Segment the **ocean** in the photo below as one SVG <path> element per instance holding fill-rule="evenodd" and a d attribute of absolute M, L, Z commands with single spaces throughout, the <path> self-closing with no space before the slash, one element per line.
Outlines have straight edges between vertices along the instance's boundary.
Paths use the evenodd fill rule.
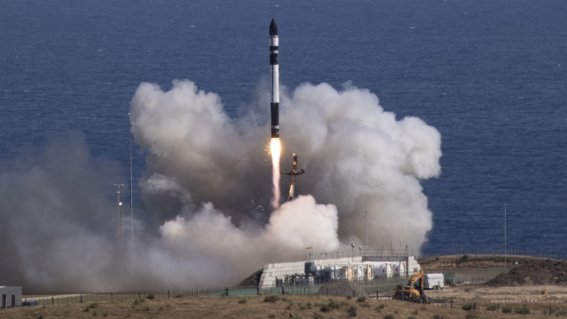
<path fill-rule="evenodd" d="M 348 83 L 375 93 L 384 109 L 395 113 L 397 117 L 416 116 L 438 129 L 442 137 L 441 176 L 423 182 L 434 224 L 422 252 L 432 254 L 456 251 L 502 251 L 504 247 L 504 207 L 506 203 L 507 249 L 564 255 L 567 236 L 567 71 L 567 2 L 560 0 L 527 0 L 505 1 L 483 0 L 354 0 L 274 1 L 94 0 L 70 1 L 6 0 L 0 11 L 0 161 L 16 159 L 22 147 L 40 148 L 50 139 L 81 131 L 93 155 L 128 165 L 128 112 L 132 96 L 140 82 L 154 82 L 167 89 L 174 79 L 191 79 L 203 90 L 219 93 L 228 114 L 236 117 L 239 107 L 251 102 L 261 84 L 269 78 L 267 25 L 273 16 L 279 23 L 281 82 L 289 90 L 304 82 L 317 83 L 326 82 L 338 88 Z M 135 178 L 143 176 L 143 152 L 135 150 Z"/>

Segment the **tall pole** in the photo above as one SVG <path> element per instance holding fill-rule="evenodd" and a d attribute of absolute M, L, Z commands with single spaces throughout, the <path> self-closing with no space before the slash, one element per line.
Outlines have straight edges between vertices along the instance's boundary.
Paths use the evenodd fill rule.
<path fill-rule="evenodd" d="M 120 249 L 121 248 L 122 244 L 122 217 L 121 208 L 122 204 L 121 199 L 121 188 L 124 187 L 124 184 L 114 184 L 114 186 L 118 188 L 116 192 L 117 196 L 117 210 L 116 231 L 116 237 L 117 245 Z"/>
<path fill-rule="evenodd" d="M 365 239 L 364 246 L 366 250 L 368 247 L 368 213 L 369 212 L 365 211 L 364 219 L 364 223 Z"/>
<path fill-rule="evenodd" d="M 507 203 L 505 203 L 504 206 L 504 261 L 506 265 L 507 263 Z"/>
<path fill-rule="evenodd" d="M 132 138 L 130 133 L 129 142 L 129 157 L 130 179 L 130 231 L 130 244 L 132 249 L 133 249 L 134 241 L 134 234 L 133 203 L 133 171 L 132 150 Z"/>

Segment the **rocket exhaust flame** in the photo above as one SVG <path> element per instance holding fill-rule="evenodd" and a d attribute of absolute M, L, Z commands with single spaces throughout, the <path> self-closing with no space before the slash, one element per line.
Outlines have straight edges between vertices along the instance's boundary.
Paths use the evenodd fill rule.
<path fill-rule="evenodd" d="M 274 209 L 278 208 L 280 203 L 280 165 L 281 147 L 281 143 L 279 138 L 272 138 L 270 144 L 270 151 L 272 158 L 273 177 L 272 175 L 273 184 L 272 187 L 273 191 L 273 195 L 271 203 Z"/>

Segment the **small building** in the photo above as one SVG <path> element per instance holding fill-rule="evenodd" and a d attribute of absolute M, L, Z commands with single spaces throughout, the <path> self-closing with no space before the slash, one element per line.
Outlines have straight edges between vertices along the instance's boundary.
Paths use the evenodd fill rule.
<path fill-rule="evenodd" d="M 21 306 L 22 294 L 22 288 L 20 287 L 0 286 L 0 303 L 1 309 L 10 308 L 14 307 Z"/>

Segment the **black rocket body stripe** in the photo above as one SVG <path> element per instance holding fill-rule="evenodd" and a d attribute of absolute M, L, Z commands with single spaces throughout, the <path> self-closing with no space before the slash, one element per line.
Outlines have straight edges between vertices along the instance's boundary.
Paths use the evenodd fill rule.
<path fill-rule="evenodd" d="M 271 124 L 271 138 L 279 138 L 280 134 L 279 121 L 279 75 L 278 52 L 279 44 L 278 29 L 274 19 L 272 19 L 269 29 L 270 41 L 270 61 L 272 77 L 272 99 L 270 104 Z"/>

